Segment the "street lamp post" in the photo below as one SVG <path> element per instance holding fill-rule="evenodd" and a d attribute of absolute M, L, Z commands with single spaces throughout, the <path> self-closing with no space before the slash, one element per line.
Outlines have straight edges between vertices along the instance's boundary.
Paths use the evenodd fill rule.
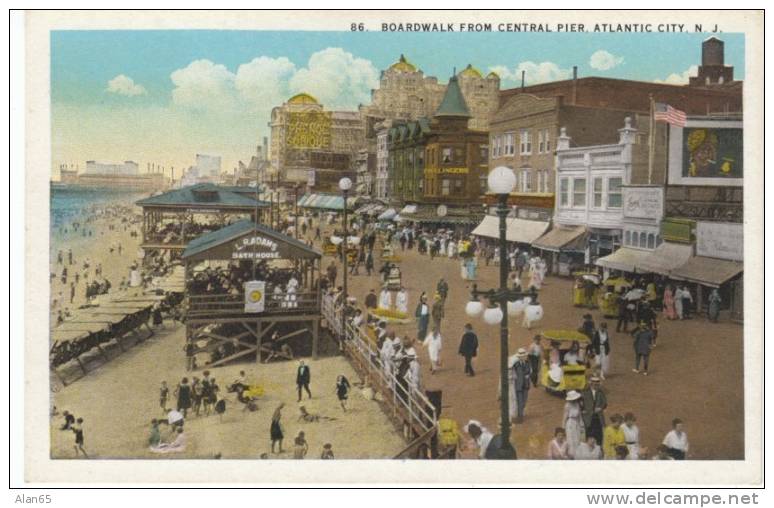
<path fill-rule="evenodd" d="M 477 316 L 484 309 L 478 298 L 483 297 L 493 305 L 484 312 L 484 320 L 490 324 L 500 324 L 500 410 L 501 441 L 497 454 L 497 459 L 516 459 L 516 452 L 510 441 L 509 387 L 508 364 L 509 352 L 508 303 L 529 297 L 531 305 L 538 305 L 537 292 L 534 288 L 526 292 L 509 289 L 507 283 L 508 272 L 506 232 L 507 226 L 506 221 L 509 211 L 507 204 L 508 196 L 515 186 L 515 176 L 512 170 L 506 167 L 497 167 L 490 172 L 488 179 L 489 189 L 498 196 L 498 205 L 496 211 L 499 221 L 499 289 L 479 290 L 475 283 L 471 292 L 471 300 L 466 307 L 466 313 L 471 316 Z"/>
<path fill-rule="evenodd" d="M 298 229 L 298 202 L 299 198 L 298 194 L 299 194 L 300 185 L 296 183 L 295 188 L 295 210 L 294 214 L 295 220 L 294 226 L 295 238 L 297 239 L 299 238 Z"/>
<path fill-rule="evenodd" d="M 347 213 L 348 211 L 347 205 L 348 197 L 348 193 L 352 186 L 352 182 L 349 178 L 345 177 L 339 180 L 339 187 L 343 194 L 343 236 L 344 236 L 342 252 L 343 252 L 343 291 L 342 314 L 341 324 L 342 328 L 342 341 L 345 336 L 345 324 L 347 300 L 348 296 L 347 279 L 347 261 L 348 239 Z"/>

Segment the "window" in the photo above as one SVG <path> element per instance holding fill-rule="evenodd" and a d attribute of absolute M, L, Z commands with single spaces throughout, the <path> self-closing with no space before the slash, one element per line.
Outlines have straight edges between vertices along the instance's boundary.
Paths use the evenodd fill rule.
<path fill-rule="evenodd" d="M 640 232 L 639 237 L 639 246 L 642 248 L 646 248 L 647 242 L 647 236 L 645 232 Z"/>
<path fill-rule="evenodd" d="M 542 170 L 540 170 L 536 172 L 537 176 L 537 182 L 536 191 L 538 192 L 542 192 L 543 186 L 543 179 L 544 175 Z"/>
<path fill-rule="evenodd" d="M 649 233 L 647 237 L 647 246 L 650 250 L 655 248 L 655 236 L 653 233 Z"/>
<path fill-rule="evenodd" d="M 504 135 L 504 146 L 503 155 L 513 155 L 515 150 L 515 134 L 511 132 Z"/>
<path fill-rule="evenodd" d="M 602 208 L 603 204 L 603 186 L 604 182 L 602 178 L 594 178 L 593 183 L 593 208 Z"/>
<path fill-rule="evenodd" d="M 608 193 L 607 206 L 610 208 L 622 208 L 622 191 L 621 187 L 622 183 L 622 179 L 619 177 L 614 178 L 610 178 L 608 181 Z"/>
<path fill-rule="evenodd" d="M 569 206 L 569 178 L 560 178 L 560 206 L 565 207 Z"/>
<path fill-rule="evenodd" d="M 551 178 L 553 178 L 552 172 L 549 170 L 545 170 L 544 187 L 543 192 L 549 192 L 551 186 L 549 180 Z"/>
<path fill-rule="evenodd" d="M 454 194 L 460 195 L 463 191 L 463 181 L 460 179 L 455 179 L 454 182 Z"/>
<path fill-rule="evenodd" d="M 630 231 L 625 231 L 624 240 L 624 244 L 627 245 L 631 245 L 631 235 Z"/>
<path fill-rule="evenodd" d="M 551 152 L 551 148 L 550 131 L 549 129 L 545 129 L 544 131 L 545 147 L 545 153 L 549 153 Z"/>
<path fill-rule="evenodd" d="M 545 147 L 545 137 L 546 131 L 542 130 L 538 131 L 538 153 L 544 153 Z"/>
<path fill-rule="evenodd" d="M 450 183 L 451 183 L 449 179 L 443 179 L 441 183 L 442 183 L 441 195 L 444 196 L 448 196 L 450 193 Z"/>
<path fill-rule="evenodd" d="M 486 145 L 480 145 L 480 159 L 479 163 L 482 164 L 486 164 L 488 161 L 488 146 Z"/>
<path fill-rule="evenodd" d="M 573 207 L 586 207 L 586 178 L 573 178 Z"/>
<path fill-rule="evenodd" d="M 524 129 L 520 131 L 520 154 L 527 155 L 531 154 L 531 139 L 529 130 Z"/>
<path fill-rule="evenodd" d="M 523 169 L 522 172 L 522 182 L 521 192 L 531 192 L 531 175 L 529 169 Z"/>
<path fill-rule="evenodd" d="M 442 163 L 446 164 L 447 163 L 451 163 L 452 161 L 452 149 L 450 148 L 443 148 L 442 153 Z"/>
<path fill-rule="evenodd" d="M 483 174 L 479 177 L 480 192 L 482 195 L 487 193 L 488 191 L 488 186 L 487 175 Z"/>

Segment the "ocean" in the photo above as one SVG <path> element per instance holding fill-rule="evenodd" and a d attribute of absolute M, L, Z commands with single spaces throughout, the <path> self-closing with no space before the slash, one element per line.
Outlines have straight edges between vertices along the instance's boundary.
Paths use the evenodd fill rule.
<path fill-rule="evenodd" d="M 132 191 L 97 188 L 73 187 L 52 187 L 50 197 L 51 247 L 58 248 L 66 237 L 63 232 L 64 227 L 69 230 L 72 222 L 81 220 L 95 206 L 119 203 L 130 204 L 139 199 L 147 197 L 149 193 Z"/>

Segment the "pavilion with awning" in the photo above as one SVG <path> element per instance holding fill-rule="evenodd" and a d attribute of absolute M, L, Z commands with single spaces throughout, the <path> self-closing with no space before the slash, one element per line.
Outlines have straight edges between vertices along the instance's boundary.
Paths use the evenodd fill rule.
<path fill-rule="evenodd" d="M 189 358 L 195 357 L 198 365 L 213 367 L 250 355 L 259 363 L 263 354 L 265 358 L 273 358 L 280 345 L 285 348 L 287 339 L 298 336 L 311 336 L 311 355 L 316 358 L 319 338 L 320 308 L 320 295 L 316 277 L 320 269 L 321 252 L 304 243 L 264 225 L 244 220 L 197 238 L 189 244 L 182 256 L 185 265 L 186 283 L 186 334 Z M 213 289 L 210 274 L 217 272 L 236 282 L 227 288 L 216 283 Z M 296 279 L 296 287 L 291 287 L 289 279 Z"/>
<path fill-rule="evenodd" d="M 258 216 L 261 220 L 262 211 L 270 206 L 268 202 L 256 199 L 254 187 L 253 194 L 246 193 L 245 188 L 238 192 L 235 187 L 222 187 L 208 183 L 204 183 L 173 190 L 136 201 L 143 211 L 142 247 L 147 255 L 171 252 L 176 255 L 185 248 L 190 240 L 202 234 L 219 228 L 236 220 Z"/>

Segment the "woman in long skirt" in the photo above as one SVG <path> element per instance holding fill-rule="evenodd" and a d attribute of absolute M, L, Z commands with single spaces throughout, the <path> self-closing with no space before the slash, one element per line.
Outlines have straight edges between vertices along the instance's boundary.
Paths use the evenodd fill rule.
<path fill-rule="evenodd" d="M 432 375 L 440 367 L 441 363 L 442 338 L 438 329 L 436 327 L 426 338 L 423 345 L 428 348 L 428 353 L 431 363 L 430 367 Z"/>
<path fill-rule="evenodd" d="M 675 303 L 673 290 L 671 285 L 665 288 L 663 296 L 663 307 L 664 315 L 668 320 L 673 320 L 677 317 L 675 307 Z"/>
<path fill-rule="evenodd" d="M 348 398 L 348 393 L 350 388 L 350 384 L 345 376 L 339 375 L 336 382 L 336 389 L 337 397 L 344 412 L 346 412 L 346 402 Z"/>
<path fill-rule="evenodd" d="M 570 457 L 574 457 L 576 448 L 583 440 L 583 428 L 582 413 L 580 405 L 581 394 L 574 390 L 570 390 L 566 396 L 566 401 L 564 409 L 564 427 L 566 435 L 567 447 L 567 452 Z"/>
<path fill-rule="evenodd" d="M 279 444 L 279 453 L 283 453 L 282 446 L 282 442 L 284 438 L 282 427 L 280 422 L 281 418 L 281 411 L 285 403 L 281 403 L 275 411 L 272 417 L 270 428 L 271 449 L 272 453 L 275 453 L 275 443 Z"/>

